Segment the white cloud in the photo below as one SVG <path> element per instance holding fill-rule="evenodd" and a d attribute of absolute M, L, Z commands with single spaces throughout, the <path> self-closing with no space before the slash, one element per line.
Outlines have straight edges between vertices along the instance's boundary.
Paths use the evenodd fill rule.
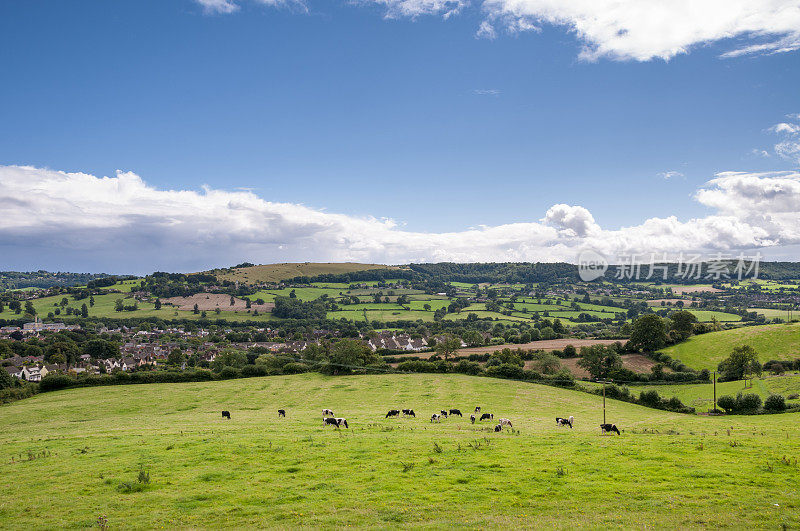
<path fill-rule="evenodd" d="M 770 127 L 769 131 L 777 135 L 782 139 L 778 143 L 774 145 L 774 150 L 777 155 L 784 159 L 800 165 L 800 124 L 794 123 L 783 122 Z M 791 114 L 786 116 L 792 119 L 800 120 L 800 114 Z"/>
<path fill-rule="evenodd" d="M 648 219 L 637 225 L 608 230 L 601 227 L 586 207 L 558 203 L 549 209 L 539 222 L 525 222 L 442 233 L 406 231 L 392 220 L 329 213 L 298 204 L 270 202 L 250 192 L 215 190 L 158 190 L 132 172 L 118 172 L 113 178 L 27 167 L 0 165 L 0 251 L 8 267 L 148 272 L 154 270 L 197 270 L 249 260 L 255 262 L 312 261 L 358 261 L 392 263 L 431 261 L 573 261 L 581 248 L 590 247 L 611 256 L 628 253 L 761 249 L 773 249 L 800 244 L 800 173 L 787 172 L 763 174 L 720 173 L 695 194 L 697 202 L 715 211 L 709 216 L 682 221 L 674 217 Z"/>
<path fill-rule="evenodd" d="M 194 0 L 200 4 L 207 13 L 216 13 L 225 14 L 232 13 L 239 10 L 241 1 L 237 0 Z M 307 11 L 304 0 L 251 0 L 255 3 L 271 7 L 288 7 L 299 8 L 304 11 Z"/>
<path fill-rule="evenodd" d="M 476 37 L 481 38 L 485 38 L 491 40 L 495 39 L 497 36 L 496 31 L 493 25 L 488 21 L 484 20 L 481 23 L 476 33 Z"/>
<path fill-rule="evenodd" d="M 523 23 L 534 26 L 544 24 L 566 27 L 586 44 L 580 56 L 588 60 L 604 58 L 645 61 L 657 58 L 668 60 L 676 55 L 687 53 L 693 47 L 717 41 L 736 38 L 743 42 L 726 56 L 788 51 L 800 48 L 800 4 L 795 0 L 580 0 L 485 0 L 483 6 L 491 20 L 502 20 L 513 26 Z"/>
<path fill-rule="evenodd" d="M 473 89 L 473 94 L 477 95 L 492 96 L 499 96 L 501 93 L 501 91 L 496 89 L 475 89 L 474 91 Z"/>
<path fill-rule="evenodd" d="M 668 180 L 677 177 L 683 177 L 684 175 L 683 173 L 676 171 L 665 171 L 667 172 L 662 172 L 658 174 L 658 175 L 666 180 Z"/>
<path fill-rule="evenodd" d="M 422 15 L 430 15 L 435 14 L 443 16 L 446 19 L 461 12 L 468 4 L 468 0 L 362 0 L 360 3 L 380 5 L 386 7 L 386 16 L 389 18 L 406 17 L 415 18 Z"/>

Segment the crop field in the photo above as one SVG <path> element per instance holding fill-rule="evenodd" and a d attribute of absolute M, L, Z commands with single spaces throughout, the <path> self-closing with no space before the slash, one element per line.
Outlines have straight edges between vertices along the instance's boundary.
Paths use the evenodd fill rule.
<path fill-rule="evenodd" d="M 762 363 L 773 359 L 777 360 L 796 359 L 800 357 L 800 324 L 796 323 L 744 327 L 694 336 L 684 342 L 663 349 L 664 352 L 695 369 L 716 369 L 720 361 L 726 358 L 736 346 L 751 345 L 759 355 L 759 359 Z"/>
<path fill-rule="evenodd" d="M 800 503 L 797 488 L 800 424 L 784 416 L 702 417 L 675 414 L 608 400 L 607 417 L 624 431 L 621 436 L 600 436 L 598 425 L 602 420 L 601 397 L 533 384 L 455 375 L 401 375 L 330 377 L 309 374 L 216 382 L 87 388 L 45 394 L 0 407 L 0 528 L 92 528 L 103 515 L 111 528 L 412 526 L 417 527 L 680 527 L 791 528 L 800 525 Z M 467 418 L 452 417 L 434 425 L 427 420 L 431 412 L 453 407 L 469 412 L 475 405 L 513 422 L 514 428 L 496 434 L 488 423 L 471 425 Z M 324 428 L 320 411 L 327 406 L 349 421 L 350 429 Z M 384 419 L 389 408 L 414 408 L 418 418 Z M 553 417 L 575 415 L 575 429 L 556 428 Z M 287 419 L 277 419 L 277 408 L 287 409 Z M 232 420 L 221 419 L 222 409 L 231 411 Z"/>
<path fill-rule="evenodd" d="M 711 322 L 713 318 L 720 322 L 736 322 L 741 321 L 741 316 L 734 314 L 716 311 L 700 310 L 688 309 L 688 311 L 695 315 L 699 322 Z"/>

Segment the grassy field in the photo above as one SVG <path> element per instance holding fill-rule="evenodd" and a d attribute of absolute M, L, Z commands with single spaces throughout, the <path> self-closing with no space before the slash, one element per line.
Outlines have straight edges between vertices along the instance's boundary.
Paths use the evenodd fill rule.
<path fill-rule="evenodd" d="M 281 263 L 279 264 L 269 264 L 235 269 L 230 272 L 219 270 L 210 271 L 221 279 L 249 283 L 274 283 L 300 276 L 315 276 L 325 274 L 341 274 L 374 269 L 387 269 L 392 267 L 386 265 L 374 264 L 342 263 Z"/>
<path fill-rule="evenodd" d="M 738 392 L 747 393 L 756 393 L 764 400 L 772 394 L 779 394 L 785 397 L 792 394 L 800 393 L 800 375 L 795 374 L 782 376 L 771 376 L 749 381 L 746 389 L 743 381 L 717 382 L 717 398 L 726 395 L 736 396 Z M 656 390 L 663 398 L 678 397 L 684 404 L 694 407 L 701 413 L 712 409 L 713 395 L 713 384 L 708 384 L 687 384 L 636 386 L 630 386 L 631 392 L 637 395 L 643 390 Z M 795 405 L 800 404 L 800 400 L 787 400 L 787 405 Z"/>
<path fill-rule="evenodd" d="M 600 397 L 525 383 L 452 375 L 404 375 L 329 377 L 312 374 L 218 382 L 91 388 L 46 394 L 0 407 L 0 528 L 89 528 L 104 514 L 111 528 L 242 527 L 500 527 L 699 527 L 772 528 L 800 526 L 796 457 L 800 448 L 800 424 L 782 416 L 708 418 L 674 414 L 613 401 L 607 403 L 608 418 L 624 430 L 622 436 L 601 436 L 597 427 L 602 418 Z M 513 420 L 515 430 L 495 434 L 487 423 L 471 425 L 468 419 L 450 418 L 437 425 L 426 420 L 432 411 L 452 407 L 469 411 L 475 406 Z M 326 406 L 348 419 L 349 431 L 322 427 L 319 411 Z M 383 419 L 386 409 L 410 407 L 420 413 L 417 419 Z M 149 474 L 150 482 L 139 492 L 123 492 L 121 483 L 136 485 L 140 469 Z M 575 429 L 555 428 L 553 417 L 572 414 L 576 419 Z M 232 411 L 230 422 L 219 417 L 222 408 Z M 288 410 L 287 419 L 277 419 L 277 407 Z"/>
<path fill-rule="evenodd" d="M 741 321 L 741 316 L 734 314 L 718 311 L 700 310 L 688 309 L 688 311 L 695 315 L 699 322 L 711 322 L 713 318 L 720 322 L 736 322 Z"/>
<path fill-rule="evenodd" d="M 695 369 L 716 369 L 719 362 L 726 358 L 735 347 L 743 345 L 750 345 L 756 350 L 762 363 L 771 360 L 795 359 L 800 357 L 800 324 L 796 323 L 789 324 L 768 325 L 745 327 L 699 335 L 692 337 L 687 341 L 664 349 L 664 352 Z"/>

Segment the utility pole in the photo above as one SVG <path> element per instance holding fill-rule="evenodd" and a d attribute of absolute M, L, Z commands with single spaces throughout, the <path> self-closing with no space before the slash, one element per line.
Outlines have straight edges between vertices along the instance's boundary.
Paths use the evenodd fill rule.
<path fill-rule="evenodd" d="M 716 371 L 714 371 L 713 374 L 713 410 L 715 414 L 717 412 L 716 391 Z"/>
<path fill-rule="evenodd" d="M 597 381 L 603 385 L 603 424 L 606 424 L 606 392 L 605 394 L 606 388 L 606 384 L 613 382 L 613 380 L 599 380 Z"/>

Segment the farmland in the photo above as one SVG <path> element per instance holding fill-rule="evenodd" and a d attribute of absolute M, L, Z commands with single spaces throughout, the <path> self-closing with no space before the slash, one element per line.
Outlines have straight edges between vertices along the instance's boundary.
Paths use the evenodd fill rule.
<path fill-rule="evenodd" d="M 260 283 L 264 282 L 273 283 L 282 281 L 297 277 L 305 276 L 309 277 L 327 274 L 339 274 L 377 269 L 386 269 L 391 267 L 385 265 L 375 264 L 341 263 L 288 263 L 257 265 L 246 267 L 240 267 L 223 270 L 215 270 L 211 271 L 223 279 L 248 283 Z"/>
<path fill-rule="evenodd" d="M 104 514 L 110 527 L 338 527 L 343 526 L 502 527 L 595 527 L 614 526 L 637 527 L 794 527 L 800 524 L 800 506 L 796 498 L 797 456 L 800 446 L 800 422 L 776 422 L 775 416 L 709 418 L 675 414 L 608 400 L 608 418 L 624 430 L 621 437 L 601 436 L 596 426 L 602 421 L 601 397 L 525 383 L 452 375 L 402 375 L 327 377 L 310 374 L 217 382 L 88 388 L 48 393 L 0 408 L 0 439 L 3 473 L 0 477 L 0 528 L 87 527 Z M 446 406 L 470 410 L 474 405 L 514 420 L 514 430 L 495 434 L 489 426 L 471 425 L 465 417 L 432 424 L 424 417 Z M 330 406 L 352 426 L 340 432 L 320 425 L 320 409 Z M 414 407 L 418 419 L 383 419 L 383 412 L 394 407 Z M 554 427 L 554 416 L 575 415 L 575 430 Z M 232 421 L 220 419 L 221 409 L 231 410 Z M 137 483 L 140 471 L 149 474 L 149 483 Z M 288 410 L 287 419 L 276 418 L 279 406 Z"/>

